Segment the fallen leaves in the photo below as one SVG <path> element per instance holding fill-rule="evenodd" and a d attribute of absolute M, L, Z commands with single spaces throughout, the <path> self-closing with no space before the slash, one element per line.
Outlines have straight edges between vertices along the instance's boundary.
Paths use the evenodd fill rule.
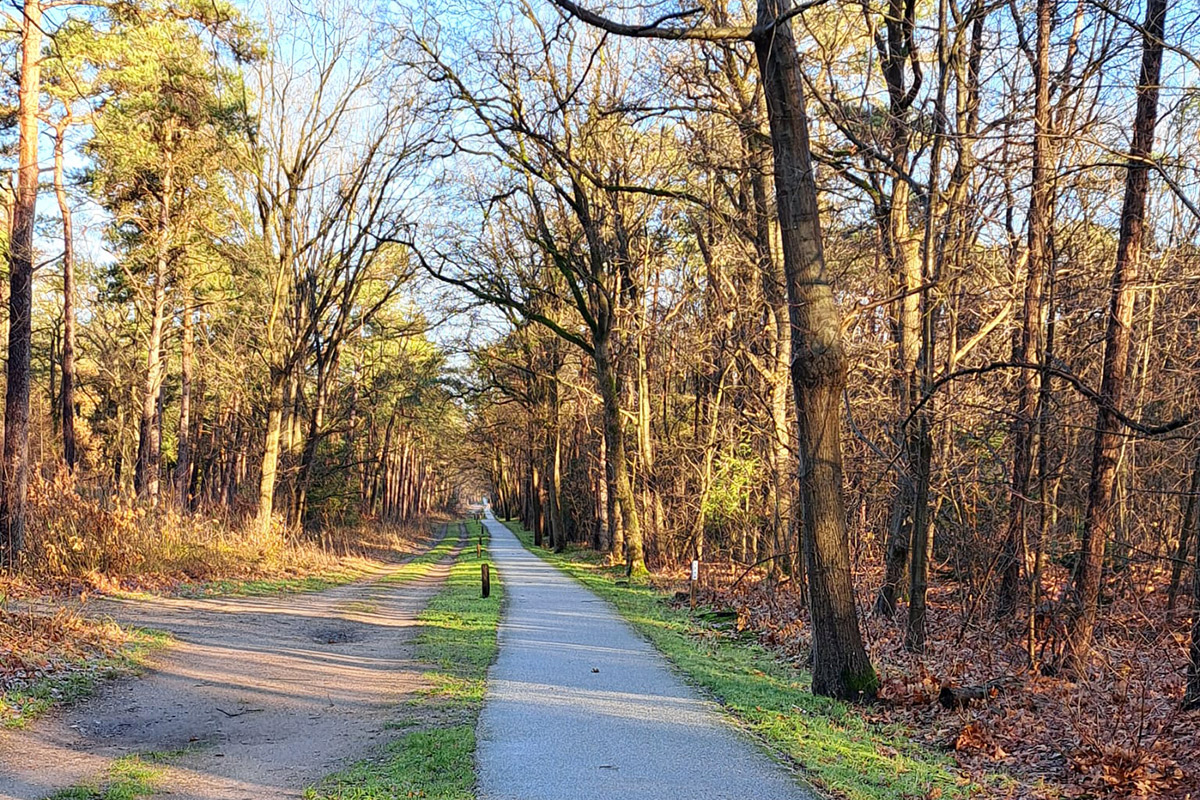
<path fill-rule="evenodd" d="M 91 671 L 96 663 L 115 656 L 130 640 L 130 634 L 113 623 L 87 620 L 70 610 L 60 608 L 50 612 L 40 612 L 30 605 L 17 611 L 0 604 L 0 698 L 0 723 L 22 715 L 20 694 L 12 691 L 35 685 L 48 679 L 60 679 Z"/>
<path fill-rule="evenodd" d="M 981 787 L 982 796 L 1047 800 L 1070 798 L 1193 800 L 1200 797 L 1200 712 L 1179 711 L 1186 662 L 1187 616 L 1166 614 L 1162 575 L 1147 575 L 1130 582 L 1141 590 L 1117 593 L 1106 607 L 1096 632 L 1096 653 L 1089 673 L 1074 682 L 1028 670 L 1027 622 L 1019 616 L 996 620 L 980 609 L 967 587 L 948 580 L 935 583 L 928 597 L 930 633 L 927 652 L 919 658 L 903 650 L 903 607 L 894 619 L 876 617 L 863 608 L 861 618 L 871 657 L 881 676 L 880 703 L 858 712 L 882 726 L 903 726 L 915 740 L 950 753 Z M 701 592 L 704 602 L 736 612 L 736 620 L 787 661 L 803 667 L 809 662 L 808 620 L 802 596 L 789 584 L 771 585 L 764 576 L 736 584 L 711 564 L 707 572 L 712 582 Z M 971 698 L 943 709 L 937 699 L 948 686 Z M 1065 574 L 1048 576 L 1047 596 L 1053 596 Z M 878 585 L 879 575 L 858 575 L 861 586 Z"/>

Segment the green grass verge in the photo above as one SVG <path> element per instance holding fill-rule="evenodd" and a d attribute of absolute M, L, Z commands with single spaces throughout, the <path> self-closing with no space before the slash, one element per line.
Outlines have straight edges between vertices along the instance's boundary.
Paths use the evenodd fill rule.
<path fill-rule="evenodd" d="M 432 666 L 430 689 L 410 705 L 411 716 L 399 720 L 389 728 L 417 728 L 388 744 L 377 757 L 365 760 L 305 791 L 309 800 L 390 800 L 394 798 L 423 798 L 427 800 L 474 800 L 475 725 L 485 692 L 487 669 L 496 654 L 496 635 L 503 591 L 496 570 L 492 571 L 491 597 L 480 599 L 480 563 L 489 562 L 485 530 L 482 556 L 477 559 L 474 545 L 482 526 L 474 520 L 468 522 L 468 543 L 458 555 L 445 584 L 419 617 L 422 628 L 417 640 L 417 657 Z"/>
<path fill-rule="evenodd" d="M 966 798 L 976 789 L 960 773 L 953 761 L 912 741 L 902 730 L 885 728 L 867 722 L 849 705 L 811 694 L 811 676 L 778 660 L 764 647 L 705 622 L 704 615 L 673 607 L 657 589 L 626 578 L 622 567 L 606 567 L 595 551 L 575 550 L 557 554 L 533 546 L 532 535 L 512 521 L 508 525 L 529 550 L 556 565 L 615 606 L 619 613 L 658 648 L 682 673 L 724 707 L 738 723 L 787 760 L 801 767 L 806 777 L 819 788 L 846 800 L 899 800 L 903 798 Z"/>
<path fill-rule="evenodd" d="M 56 792 L 45 800 L 135 800 L 151 796 L 158 791 L 161 768 L 152 763 L 161 759 L 153 754 L 125 756 L 110 763 L 105 779 L 99 783 L 81 785 Z"/>
<path fill-rule="evenodd" d="M 441 537 L 432 548 L 415 556 L 407 561 L 398 569 L 382 579 L 382 583 L 402 584 L 427 574 L 432 567 L 444 560 L 452 554 L 460 539 L 458 523 L 451 523 L 445 527 Z"/>
<path fill-rule="evenodd" d="M 351 583 L 371 574 L 365 571 L 342 569 L 302 577 L 271 579 L 226 579 L 179 585 L 173 593 L 179 597 L 200 598 L 224 596 L 259 597 L 322 591 Z"/>
<path fill-rule="evenodd" d="M 130 640 L 116 655 L 98 660 L 81 660 L 68 665 L 64 670 L 28 684 L 9 689 L 0 694 L 0 715 L 3 727 L 11 729 L 23 728 L 54 705 L 73 702 L 92 693 L 100 682 L 137 673 L 144 669 L 151 653 L 166 646 L 170 641 L 170 635 L 163 632 L 145 629 L 135 629 L 130 632 Z"/>

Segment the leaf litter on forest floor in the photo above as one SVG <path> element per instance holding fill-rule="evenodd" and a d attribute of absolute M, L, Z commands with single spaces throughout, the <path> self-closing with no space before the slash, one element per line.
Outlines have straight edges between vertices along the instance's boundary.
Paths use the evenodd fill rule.
<path fill-rule="evenodd" d="M 1200 712 L 1180 711 L 1186 662 L 1186 613 L 1168 618 L 1161 575 L 1148 575 L 1133 583 L 1139 589 L 1114 593 L 1097 626 L 1095 655 L 1087 675 L 1076 681 L 1030 672 L 1026 645 L 1027 627 L 1022 619 L 993 620 L 982 614 L 961 585 L 940 582 L 929 590 L 928 651 L 920 658 L 903 650 L 905 606 L 892 618 L 880 618 L 861 608 L 864 635 L 881 680 L 880 704 L 863 709 L 864 716 L 881 725 L 903 725 L 916 740 L 948 752 L 993 796 L 1017 798 L 1158 798 L 1176 800 L 1200 797 Z M 792 663 L 805 665 L 809 657 L 808 617 L 802 600 L 789 581 L 772 586 L 766 579 L 734 581 L 735 572 L 710 565 L 701 601 L 736 613 L 736 629 L 755 631 L 761 643 Z M 945 709 L 937 700 L 945 687 L 983 687 L 983 697 L 960 708 Z M 1050 575 L 1048 596 L 1066 580 L 1065 575 Z M 999 770 L 1013 778 L 1000 784 L 985 779 Z M 877 585 L 879 575 L 858 575 L 860 585 Z"/>

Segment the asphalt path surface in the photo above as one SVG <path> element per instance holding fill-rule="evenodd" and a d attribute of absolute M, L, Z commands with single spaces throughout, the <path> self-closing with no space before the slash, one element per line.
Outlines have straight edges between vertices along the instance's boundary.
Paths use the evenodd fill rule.
<path fill-rule="evenodd" d="M 489 673 L 487 694 L 478 729 L 479 798 L 489 800 L 815 800 L 790 774 L 731 726 L 713 703 L 705 700 L 668 668 L 667 661 L 617 615 L 611 606 L 548 563 L 525 550 L 511 532 L 489 514 L 485 523 L 491 535 L 490 551 L 504 581 L 506 606 L 499 633 L 499 656 Z"/>

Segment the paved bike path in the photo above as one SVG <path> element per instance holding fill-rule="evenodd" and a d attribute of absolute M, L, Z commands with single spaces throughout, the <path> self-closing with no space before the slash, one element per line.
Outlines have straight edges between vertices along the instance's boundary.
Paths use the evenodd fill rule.
<path fill-rule="evenodd" d="M 664 658 L 619 618 L 608 604 L 557 569 L 523 548 L 512 532 L 489 515 L 490 551 L 504 581 L 506 607 L 499 631 L 499 656 L 489 673 L 487 694 L 479 722 L 477 759 L 480 800 L 812 800 L 780 764 L 775 763 L 730 726 L 713 703 L 704 700 L 670 671 Z"/>

